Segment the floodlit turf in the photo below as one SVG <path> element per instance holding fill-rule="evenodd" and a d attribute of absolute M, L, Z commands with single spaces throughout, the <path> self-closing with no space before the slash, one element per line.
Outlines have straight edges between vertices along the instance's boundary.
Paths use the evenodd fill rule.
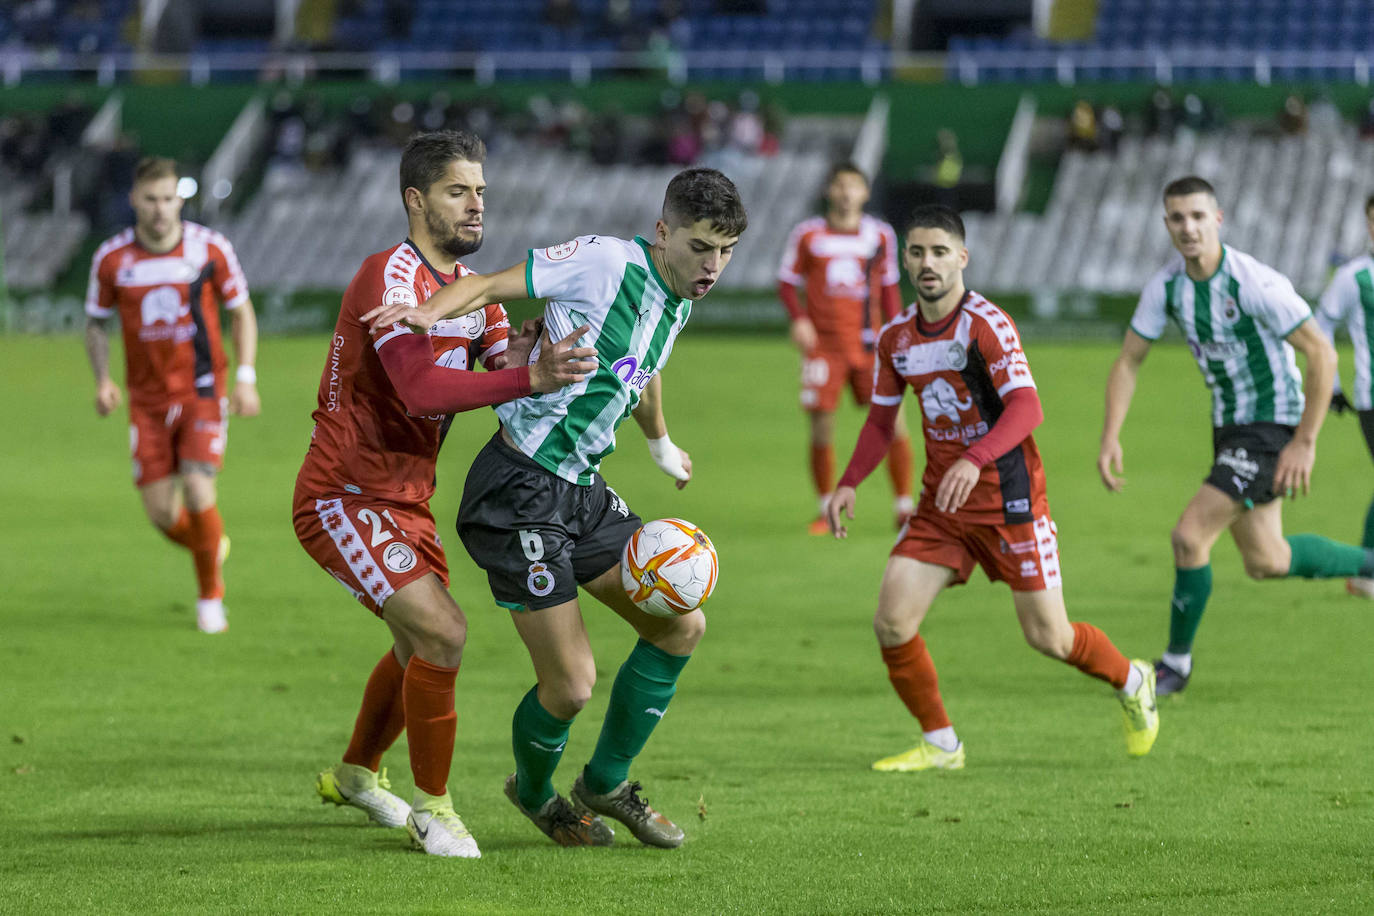
<path fill-rule="evenodd" d="M 705 527 L 722 555 L 708 632 L 669 712 L 634 771 L 653 804 L 687 829 L 684 848 L 558 849 L 504 800 L 511 711 L 533 680 L 526 654 L 451 530 L 467 462 L 495 427 L 488 411 L 458 418 L 441 458 L 435 507 L 454 571 L 453 591 L 469 616 L 469 643 L 458 685 L 459 727 L 451 789 L 485 856 L 481 861 L 436 861 L 408 851 L 404 833 L 363 826 L 363 814 L 317 803 L 313 775 L 342 754 L 365 677 L 388 643 L 385 629 L 307 558 L 292 534 L 289 503 L 327 343 L 323 337 L 264 340 L 259 367 L 264 416 L 233 422 L 220 500 L 234 547 L 227 571 L 231 631 L 211 638 L 193 629 L 191 561 L 144 522 L 129 477 L 124 419 L 97 420 L 79 338 L 2 338 L 0 583 L 0 912 L 953 913 L 961 912 L 1162 913 L 1369 912 L 1374 905 L 1374 743 L 1370 727 L 1374 606 L 1346 596 L 1340 582 L 1248 582 L 1229 539 L 1217 545 L 1213 599 L 1200 633 L 1195 680 L 1183 697 L 1163 704 L 1161 737 L 1149 758 L 1128 760 L 1108 688 L 1024 646 L 1005 589 L 982 580 L 943 596 L 924 627 L 951 715 L 969 748 L 966 771 L 936 774 L 872 774 L 869 762 L 913 744 L 916 727 L 889 688 L 868 622 L 891 535 L 887 483 L 881 470 L 860 491 L 859 517 L 844 544 L 804 534 L 812 514 L 794 356 L 782 340 L 687 334 L 666 374 L 666 406 L 673 437 L 692 453 L 698 478 L 681 494 L 654 467 L 632 422 L 604 471 L 641 516 L 681 515 Z M 1147 363 L 1125 435 L 1128 491 L 1107 496 L 1093 470 L 1111 345 L 1036 344 L 1028 349 L 1048 418 L 1036 435 L 1045 453 L 1071 616 L 1096 622 L 1130 655 L 1153 657 L 1163 647 L 1172 574 L 1167 532 L 1208 466 L 1207 397 L 1184 348 L 1161 344 Z M 1287 508 L 1288 528 L 1357 540 L 1371 489 L 1371 465 L 1353 417 L 1331 417 L 1320 441 L 1315 494 Z M 601 682 L 573 734 L 556 781 L 564 792 L 593 746 L 610 683 L 634 637 L 608 610 L 586 607 Z M 403 796 L 412 788 L 402 744 L 385 759 Z M 839 422 L 842 464 L 861 417 L 852 409 Z"/>

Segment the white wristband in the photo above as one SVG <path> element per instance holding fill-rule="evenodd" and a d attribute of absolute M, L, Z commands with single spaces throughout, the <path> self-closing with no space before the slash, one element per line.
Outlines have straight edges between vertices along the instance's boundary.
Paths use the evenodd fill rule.
<path fill-rule="evenodd" d="M 659 468 L 667 474 L 677 480 L 684 481 L 689 479 L 689 475 L 682 463 L 680 452 L 668 435 L 659 438 L 646 440 L 652 458 Z"/>
<path fill-rule="evenodd" d="M 257 379 L 256 371 L 254 366 L 245 364 L 237 366 L 235 378 L 237 382 L 243 384 L 256 385 Z"/>

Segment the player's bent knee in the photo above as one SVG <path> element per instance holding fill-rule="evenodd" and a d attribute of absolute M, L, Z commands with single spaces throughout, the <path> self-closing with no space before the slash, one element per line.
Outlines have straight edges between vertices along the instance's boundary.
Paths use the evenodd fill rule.
<path fill-rule="evenodd" d="M 1250 578 L 1256 580 L 1261 580 L 1286 577 L 1288 573 L 1288 564 L 1281 564 L 1273 557 L 1265 556 L 1263 557 L 1247 557 L 1243 558 L 1246 575 Z"/>
<path fill-rule="evenodd" d="M 874 633 L 881 647 L 893 647 L 902 645 L 910 641 L 917 635 L 918 627 L 916 622 L 886 615 L 880 611 L 875 616 L 873 623 Z"/>

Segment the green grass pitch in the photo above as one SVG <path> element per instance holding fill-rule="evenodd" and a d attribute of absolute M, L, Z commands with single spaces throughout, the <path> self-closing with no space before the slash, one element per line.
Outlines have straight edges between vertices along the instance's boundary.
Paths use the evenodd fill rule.
<path fill-rule="evenodd" d="M 1127 759 L 1109 689 L 1025 647 L 1005 588 L 981 578 L 942 597 L 924 628 L 952 717 L 968 747 L 968 769 L 954 774 L 872 774 L 870 761 L 911 745 L 917 729 L 888 686 L 869 623 L 892 530 L 883 470 L 860 489 L 859 518 L 847 543 L 805 536 L 812 513 L 794 355 L 782 338 L 685 335 L 666 373 L 666 408 L 674 438 L 692 453 L 698 476 L 681 494 L 653 466 L 632 423 L 605 474 L 644 518 L 681 514 L 708 530 L 722 555 L 721 585 L 707 610 L 709 628 L 667 716 L 634 770 L 652 802 L 687 829 L 684 848 L 557 849 L 514 811 L 500 791 L 511 765 L 509 718 L 533 678 L 524 650 L 451 531 L 467 462 L 495 427 L 488 411 L 459 417 L 442 454 L 435 506 L 471 634 L 458 686 L 459 729 L 450 788 L 485 857 L 479 861 L 435 861 L 409 851 L 404 833 L 363 826 L 363 814 L 319 805 L 311 779 L 343 752 L 366 675 L 387 644 L 386 630 L 309 560 L 292 536 L 289 502 L 327 345 L 323 337 L 265 339 L 260 364 L 263 417 L 233 422 L 220 502 L 235 547 L 227 568 L 231 631 L 211 638 L 193 629 L 191 561 L 146 524 L 129 481 L 124 419 L 97 420 L 79 338 L 1 338 L 0 483 L 0 912 L 939 913 L 1369 912 L 1374 906 L 1374 741 L 1370 727 L 1374 606 L 1346 596 L 1340 582 L 1248 582 L 1229 538 L 1214 551 L 1215 587 L 1187 694 L 1162 704 L 1162 735 L 1147 759 Z M 1129 655 L 1152 657 L 1163 647 L 1172 574 L 1167 533 L 1210 461 L 1206 394 L 1184 348 L 1161 344 L 1145 366 L 1125 437 L 1128 491 L 1109 497 L 1093 470 L 1111 344 L 1040 344 L 1027 341 L 1048 418 L 1036 435 L 1046 458 L 1071 616 L 1099 624 Z M 1370 460 L 1352 417 L 1330 417 L 1321 439 L 1313 494 L 1286 507 L 1287 528 L 1357 541 L 1371 490 Z M 556 781 L 564 792 L 593 746 L 610 683 L 634 637 L 608 610 L 585 606 L 601 679 L 575 730 Z M 412 791 L 403 740 L 385 760 L 401 795 Z M 847 458 L 862 415 L 849 408 L 839 422 L 840 462 Z"/>

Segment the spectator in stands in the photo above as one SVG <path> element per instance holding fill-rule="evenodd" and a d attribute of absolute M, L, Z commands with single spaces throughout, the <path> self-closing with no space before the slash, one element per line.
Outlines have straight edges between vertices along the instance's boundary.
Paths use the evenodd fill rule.
<path fill-rule="evenodd" d="M 1361 138 L 1366 139 L 1374 138 L 1374 98 L 1371 98 L 1361 118 L 1359 129 L 1359 134 Z"/>
<path fill-rule="evenodd" d="M 1307 132 L 1308 122 L 1308 112 L 1306 103 L 1298 93 L 1290 93 L 1285 98 L 1277 118 L 1279 130 L 1286 135 L 1299 135 Z"/>
<path fill-rule="evenodd" d="M 1081 99 L 1076 102 L 1069 115 L 1066 140 L 1068 148 L 1089 152 L 1096 151 L 1099 147 L 1097 116 L 1091 103 L 1086 100 Z"/>
<path fill-rule="evenodd" d="M 1157 87 L 1152 94 L 1146 116 L 1147 130 L 1150 135 L 1168 138 L 1172 136 L 1176 128 L 1178 117 L 1176 104 L 1170 92 L 1165 87 Z"/>
<path fill-rule="evenodd" d="M 962 155 L 959 149 L 957 135 L 950 128 L 940 128 L 936 133 L 937 160 L 934 168 L 933 183 L 935 190 L 935 202 L 954 209 L 958 209 L 958 189 L 963 176 L 963 164 Z"/>
<path fill-rule="evenodd" d="M 1110 104 L 1103 107 L 1098 119 L 1100 148 L 1107 152 L 1114 154 L 1118 148 L 1120 139 L 1124 131 L 1125 124 L 1123 114 L 1115 104 Z"/>

